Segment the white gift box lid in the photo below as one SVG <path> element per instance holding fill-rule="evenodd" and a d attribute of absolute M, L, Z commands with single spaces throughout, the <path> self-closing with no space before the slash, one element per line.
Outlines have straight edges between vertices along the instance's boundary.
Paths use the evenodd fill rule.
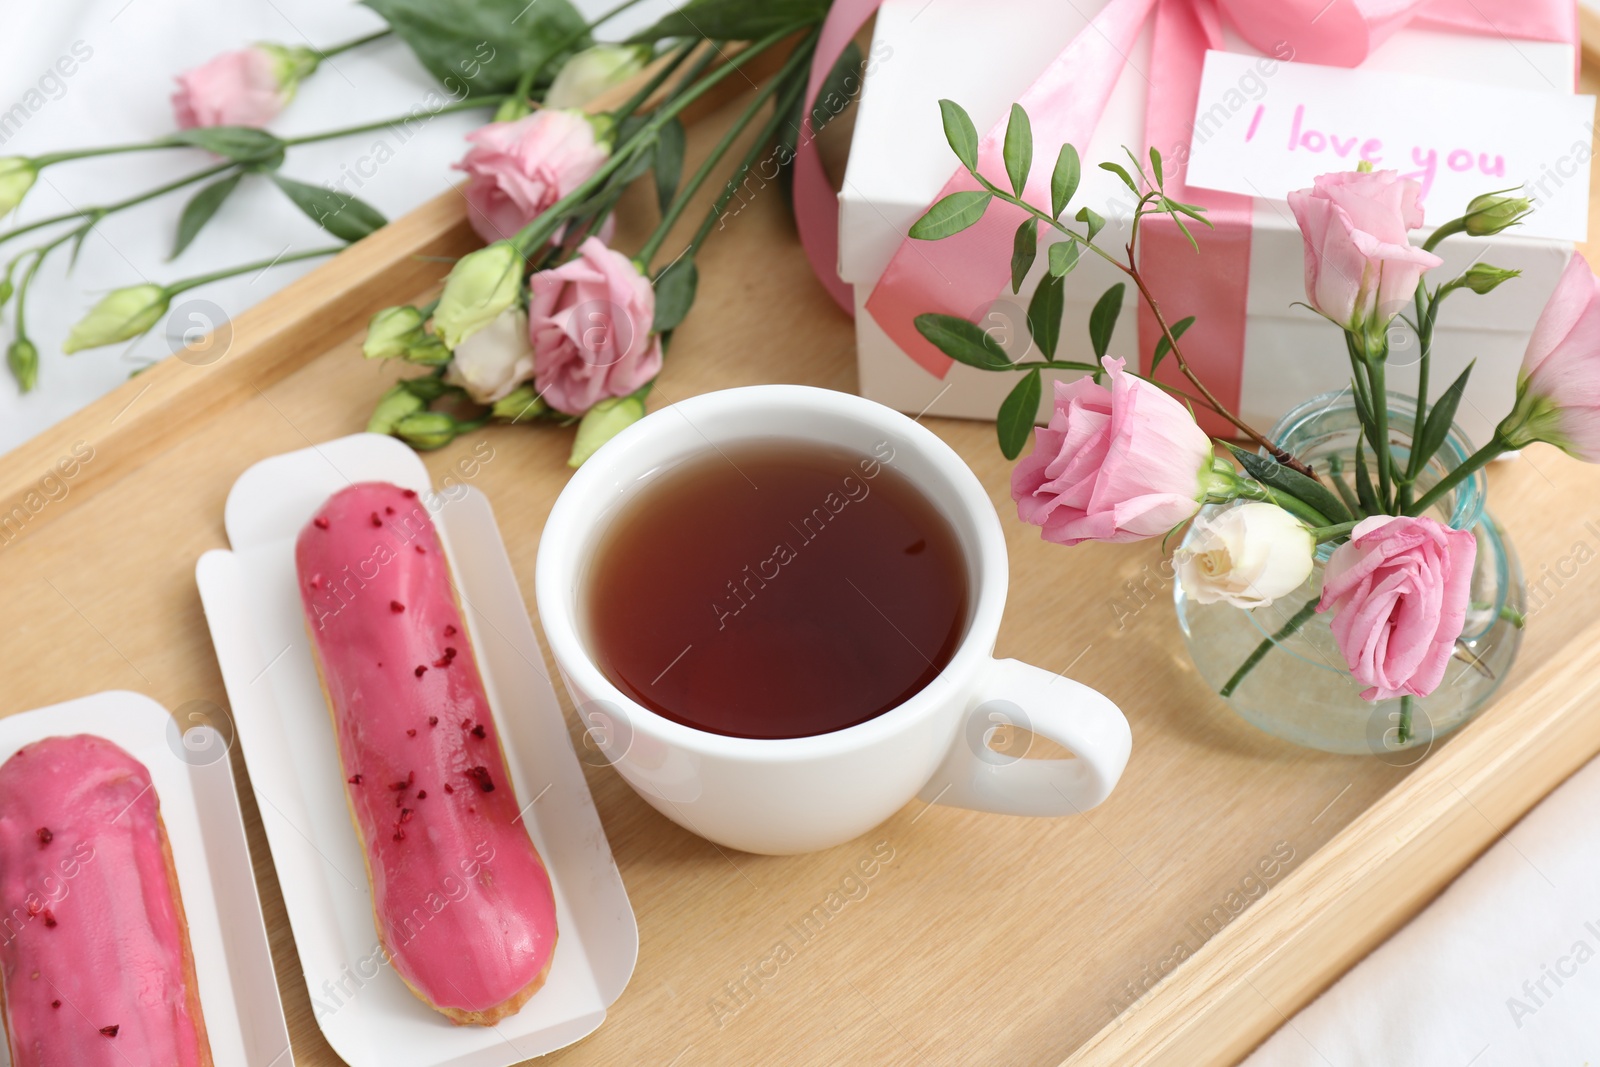
<path fill-rule="evenodd" d="M 839 276 L 855 285 L 874 284 L 908 231 L 959 165 L 943 137 L 937 101 L 948 97 L 965 107 L 981 133 L 1002 119 L 1010 105 L 1104 5 L 1104 0 L 1045 5 L 1031 0 L 988 0 L 982 5 L 928 4 L 925 0 L 885 0 L 877 15 L 870 73 L 862 94 L 840 201 Z M 1575 51 L 1570 45 L 1406 28 L 1376 49 L 1364 67 L 1456 78 L 1469 71 L 1474 81 L 1532 90 L 1572 92 Z M 1091 205 L 1114 225 L 1125 218 L 1123 185 L 1096 165 L 1103 160 L 1125 161 L 1124 144 L 1138 152 L 1143 144 L 1152 26 L 1147 23 L 1087 148 L 1078 145 L 1084 163 L 1082 183 L 1073 203 Z M 1250 314 L 1276 314 L 1304 296 L 1300 277 L 1275 271 L 1251 282 Z M 1526 267 L 1498 250 L 1523 248 L 1536 260 L 1553 248 L 1557 272 L 1569 245 L 1501 236 L 1494 241 L 1497 266 Z M 1253 224 L 1258 229 L 1294 232 L 1294 223 L 1283 201 L 1256 199 Z M 1450 307 L 1453 322 L 1477 310 L 1491 324 L 1505 326 L 1503 312 L 1521 301 L 1507 300 L 1505 309 Z M 1069 285 L 1068 299 L 1094 300 L 1101 288 Z M 1228 28 L 1228 50 L 1255 53 Z M 1053 146 L 1039 146 L 1036 166 L 1047 165 L 1056 152 Z"/>
<path fill-rule="evenodd" d="M 1013 379 L 957 365 L 941 381 L 896 350 L 863 304 L 908 230 L 959 166 L 943 136 L 937 100 L 949 97 L 967 109 L 980 133 L 992 127 L 1046 66 L 1105 5 L 1105 0 L 1050 5 L 1029 0 L 987 0 L 983 5 L 929 4 L 924 0 L 885 0 L 878 12 L 869 66 L 840 197 L 839 274 L 856 288 L 862 393 L 905 410 L 966 417 L 991 417 Z M 1481 438 L 1510 404 L 1518 362 L 1529 331 L 1571 253 L 1569 243 L 1499 235 L 1486 240 L 1456 239 L 1440 246 L 1446 278 L 1479 258 L 1524 276 L 1486 296 L 1452 300 L 1435 336 L 1434 390 L 1444 387 L 1473 357 L 1479 361 L 1460 417 L 1469 434 Z M 1253 203 L 1242 414 L 1265 424 L 1309 395 L 1345 384 L 1344 360 L 1306 359 L 1307 352 L 1342 351 L 1330 326 L 1295 302 L 1304 300 L 1302 244 L 1285 202 L 1258 198 Z M 1549 92 L 1573 93 L 1576 52 L 1572 45 L 1405 28 L 1375 50 L 1364 67 Z M 1089 205 L 1108 219 L 1103 245 L 1127 225 L 1123 186 L 1097 163 L 1126 159 L 1123 146 L 1142 150 L 1153 26 L 1146 24 L 1087 147 L 1079 145 L 1084 175 L 1073 205 Z M 1092 359 L 1081 325 L 1085 307 L 1121 277 L 1110 265 L 1086 255 L 1068 278 L 1061 358 Z M 1041 254 L 1020 294 L 974 293 L 972 313 L 1014 356 L 1027 348 L 1023 308 L 1047 265 Z M 1126 299 L 1110 353 L 1137 363 L 1136 301 Z M 1415 387 L 1415 369 L 1396 351 L 1389 384 L 1402 392 Z M 1256 54 L 1229 27 L 1224 35 L 1228 50 Z M 1055 157 L 1055 145 L 1037 147 L 1036 166 Z"/>

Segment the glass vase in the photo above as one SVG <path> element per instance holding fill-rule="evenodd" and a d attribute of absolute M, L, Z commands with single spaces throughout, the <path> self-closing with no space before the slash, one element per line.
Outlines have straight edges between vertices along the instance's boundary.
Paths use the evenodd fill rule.
<path fill-rule="evenodd" d="M 1409 722 L 1403 722 L 1400 699 L 1369 702 L 1359 696 L 1364 687 L 1350 675 L 1330 628 L 1331 614 L 1316 614 L 1287 637 L 1273 637 L 1307 603 L 1320 597 L 1324 567 L 1335 546 L 1321 544 L 1311 576 L 1301 588 L 1265 607 L 1247 610 L 1222 603 L 1201 604 L 1186 596 L 1181 581 L 1175 583 L 1176 609 L 1192 660 L 1209 687 L 1218 693 L 1263 641 L 1272 645 L 1224 700 L 1239 716 L 1260 729 L 1300 745 L 1333 753 L 1386 755 L 1405 752 L 1404 763 L 1421 757 L 1436 739 L 1468 721 L 1481 710 L 1506 677 L 1519 649 L 1526 596 L 1519 563 L 1502 530 L 1485 508 L 1486 478 L 1481 470 L 1442 497 L 1428 514 L 1478 538 L 1466 624 L 1440 686 L 1430 696 L 1413 699 Z M 1348 390 L 1316 396 L 1285 415 L 1269 436 L 1274 442 L 1308 463 L 1330 484 L 1336 469 L 1350 487 L 1361 428 L 1352 397 Z M 1472 454 L 1474 448 L 1454 426 L 1416 483 L 1416 498 Z M 1407 461 L 1416 404 L 1411 398 L 1391 395 L 1388 423 L 1393 450 L 1400 465 Z M 1370 448 L 1364 450 L 1374 485 L 1377 481 Z M 1209 505 L 1205 513 L 1233 505 Z"/>

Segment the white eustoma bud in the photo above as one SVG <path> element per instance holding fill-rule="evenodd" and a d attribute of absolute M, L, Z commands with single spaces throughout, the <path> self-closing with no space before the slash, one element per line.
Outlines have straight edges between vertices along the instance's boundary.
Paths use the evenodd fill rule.
<path fill-rule="evenodd" d="M 447 377 L 450 382 L 464 387 L 474 400 L 481 404 L 493 405 L 533 375 L 534 360 L 529 338 L 527 313 L 515 306 L 501 313 L 496 319 L 469 336 L 456 347 Z"/>
<path fill-rule="evenodd" d="M 1311 575 L 1316 541 L 1308 528 L 1283 508 L 1267 502 L 1248 502 L 1198 518 L 1184 544 L 1173 556 L 1177 572 L 1185 594 L 1201 604 L 1224 602 L 1245 609 L 1265 606 L 1298 588 Z"/>
<path fill-rule="evenodd" d="M 606 90 L 626 80 L 643 69 L 652 56 L 651 47 L 642 45 L 598 44 L 571 57 L 560 69 L 545 96 L 544 105 L 550 108 L 574 108 L 581 107 Z"/>

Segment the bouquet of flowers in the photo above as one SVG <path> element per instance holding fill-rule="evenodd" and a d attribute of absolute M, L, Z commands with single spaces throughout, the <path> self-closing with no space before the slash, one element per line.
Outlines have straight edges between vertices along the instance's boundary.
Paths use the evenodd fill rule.
<path fill-rule="evenodd" d="M 1511 410 L 1482 449 L 1446 460 L 1441 456 L 1471 367 L 1431 398 L 1429 371 L 1433 327 L 1447 298 L 1489 292 L 1517 274 L 1479 262 L 1449 280 L 1429 277 L 1443 262 L 1433 251 L 1445 239 L 1496 234 L 1524 218 L 1533 205 L 1510 189 L 1483 195 L 1417 245 L 1408 236 L 1423 225 L 1419 185 L 1390 171 L 1330 173 L 1288 199 L 1304 238 L 1306 305 L 1341 329 L 1351 374 L 1348 396 L 1358 422 L 1353 456 L 1302 457 L 1256 431 L 1219 403 L 1184 358 L 1181 338 L 1195 318 L 1171 319 L 1146 283 L 1137 259 L 1141 222 L 1163 215 L 1190 237 L 1207 223 L 1204 209 L 1167 196 L 1160 153 L 1099 164 L 1120 179 L 1136 201 L 1127 242 L 1118 250 L 1098 241 L 1105 221 L 1085 206 L 1064 223 L 1081 176 L 1075 147 L 1060 146 L 1045 207 L 1023 199 L 1034 156 L 1028 116 L 1013 106 L 1000 154 L 1006 174 L 983 174 L 977 130 L 959 105 L 941 100 L 946 139 L 978 188 L 941 198 L 910 230 L 912 239 L 937 240 L 974 224 L 996 200 L 1022 211 L 1011 259 L 1013 291 L 1019 291 L 1037 256 L 1041 227 L 1055 232 L 1046 270 L 1028 304 L 1028 353 L 1016 360 L 976 323 L 938 313 L 917 316 L 917 329 L 951 359 L 985 370 L 1022 375 L 997 416 L 999 446 L 1009 459 L 1020 455 L 1032 430 L 1034 449 L 1013 468 L 1012 493 L 1020 516 L 1056 544 L 1169 538 L 1193 521 L 1173 560 L 1183 597 L 1255 612 L 1302 589 L 1322 562 L 1321 584 L 1243 658 L 1218 688 L 1228 698 L 1270 651 L 1319 614 L 1328 614 L 1342 665 L 1366 702 L 1400 699 L 1395 741 L 1411 741 L 1413 703 L 1439 688 L 1471 611 L 1483 609 L 1469 600 L 1478 542 L 1472 531 L 1453 527 L 1440 503 L 1497 455 L 1543 440 L 1586 462 L 1600 461 L 1600 285 L 1581 256 L 1574 255 L 1531 336 Z M 1096 364 L 1057 359 L 1064 278 L 1085 254 L 1100 256 L 1127 277 L 1101 296 L 1086 322 Z M 1146 303 L 1160 331 L 1145 374 L 1105 355 L 1129 283 Z M 1397 319 L 1411 327 L 1420 346 L 1419 397 L 1391 397 L 1384 374 Z M 1218 413 L 1257 449 L 1210 439 L 1193 418 L 1196 407 Z M 1077 380 L 1055 383 L 1046 425 L 1035 429 L 1047 369 L 1084 372 Z M 1182 387 L 1156 381 L 1153 372 L 1168 359 L 1182 372 Z"/>
<path fill-rule="evenodd" d="M 489 245 L 457 262 L 434 304 L 386 309 L 371 320 L 365 356 L 414 363 L 426 373 L 401 382 L 378 401 L 368 429 L 396 434 L 418 449 L 436 448 L 490 421 L 579 423 L 573 465 L 638 416 L 672 333 L 696 297 L 696 253 L 755 171 L 761 187 L 784 175 L 809 102 L 813 132 L 844 110 L 861 88 L 861 53 L 847 48 L 814 102 L 802 101 L 826 0 L 691 0 L 626 40 L 600 43 L 593 34 L 639 0 L 626 0 L 589 22 L 566 0 L 459 0 L 365 0 L 390 28 L 323 49 L 262 43 L 221 55 L 179 77 L 173 105 L 176 132 L 143 142 L 0 159 L 0 216 L 19 206 L 43 170 L 82 159 L 126 152 L 186 150 L 209 154 L 210 164 L 176 180 L 108 203 L 33 220 L 0 233 L 0 245 L 29 234 L 46 234 L 44 242 L 16 253 L 0 267 L 0 308 L 13 304 L 8 366 L 24 393 L 38 383 L 38 349 L 28 332 L 27 305 L 39 267 L 62 247 L 75 252 L 102 218 L 195 186 L 173 236 L 174 259 L 194 241 L 244 181 L 268 181 L 338 242 L 195 277 L 121 287 L 102 298 L 63 340 L 66 353 L 131 341 L 156 326 L 177 294 L 227 277 L 332 254 L 386 224 L 382 213 L 342 189 L 294 180 L 281 171 L 296 146 L 392 127 L 402 130 L 433 115 L 473 109 L 492 110 L 492 121 L 470 134 L 460 169 L 471 224 Z M 442 86 L 407 115 L 296 137 L 279 137 L 266 129 L 328 57 L 392 36 L 400 38 Z M 751 86 L 749 103 L 705 159 L 686 175 L 683 111 L 718 87 Z M 609 216 L 625 188 L 642 179 L 653 183 L 662 218 L 654 233 L 631 255 L 611 248 Z M 664 267 L 649 267 L 703 185 L 715 175 L 723 185 L 708 214 Z M 788 48 L 776 74 L 756 87 L 756 59 Z M 638 88 L 613 108 L 587 113 L 604 94 L 620 94 L 631 81 Z M 738 157 L 723 175 L 717 168 L 730 153 Z"/>

